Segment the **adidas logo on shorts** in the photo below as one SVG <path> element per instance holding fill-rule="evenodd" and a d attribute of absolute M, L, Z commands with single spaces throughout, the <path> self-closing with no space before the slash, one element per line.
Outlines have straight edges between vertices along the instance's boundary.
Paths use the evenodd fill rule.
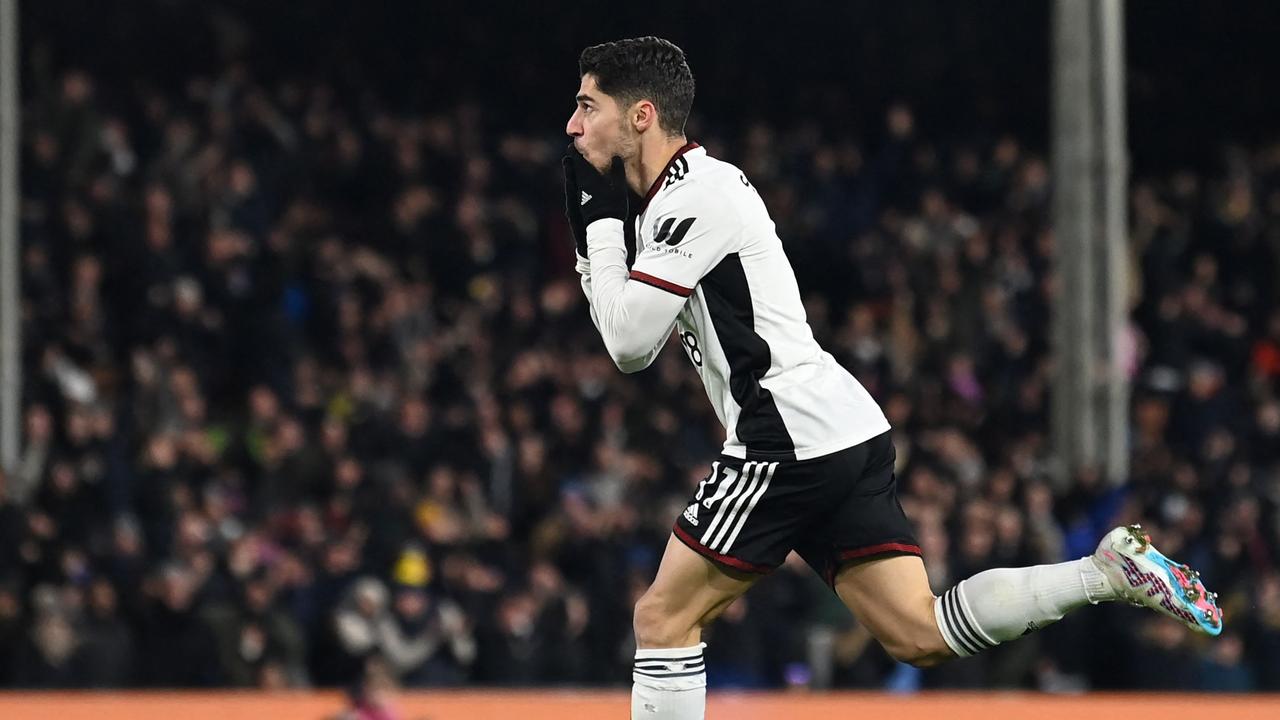
<path fill-rule="evenodd" d="M 683 514 L 684 518 L 691 524 L 695 526 L 699 525 L 698 516 L 698 503 L 694 503 L 687 507 Z"/>

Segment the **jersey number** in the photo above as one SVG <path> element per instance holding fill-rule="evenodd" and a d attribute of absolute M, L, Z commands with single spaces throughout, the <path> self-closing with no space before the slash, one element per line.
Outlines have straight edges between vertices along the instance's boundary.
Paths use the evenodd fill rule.
<path fill-rule="evenodd" d="M 703 365 L 703 360 L 702 353 L 698 345 L 697 337 L 691 332 L 680 332 L 681 341 L 692 362 L 700 369 Z"/>

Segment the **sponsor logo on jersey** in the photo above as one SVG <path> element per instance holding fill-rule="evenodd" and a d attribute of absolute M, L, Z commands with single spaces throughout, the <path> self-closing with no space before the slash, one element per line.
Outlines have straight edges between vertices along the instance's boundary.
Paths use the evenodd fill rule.
<path fill-rule="evenodd" d="M 693 254 L 683 249 L 677 247 L 685 238 L 697 217 L 681 219 L 670 217 L 656 219 L 652 226 L 650 239 L 642 241 L 643 249 L 647 251 L 654 251 L 670 255 L 677 255 L 689 259 L 693 259 Z"/>
<path fill-rule="evenodd" d="M 672 247 L 677 245 L 682 241 L 697 218 L 693 217 L 680 220 L 677 224 L 677 218 L 668 218 L 662 221 L 655 220 L 653 235 L 655 244 L 665 244 Z"/>

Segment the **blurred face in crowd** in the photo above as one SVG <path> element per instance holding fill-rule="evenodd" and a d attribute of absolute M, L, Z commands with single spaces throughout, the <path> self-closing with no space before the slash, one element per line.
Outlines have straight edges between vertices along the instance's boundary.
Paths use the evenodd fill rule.
<path fill-rule="evenodd" d="M 425 593 L 417 589 L 406 589 L 397 593 L 395 597 L 395 609 L 401 617 L 413 619 L 421 617 L 427 609 L 428 603 Z"/>
<path fill-rule="evenodd" d="M 652 103 L 642 100 L 629 107 L 622 107 L 616 99 L 600 90 L 593 74 L 582 75 L 580 88 L 576 97 L 577 105 L 567 124 L 566 132 L 573 137 L 575 146 L 592 165 L 602 172 L 606 171 L 615 155 L 627 160 L 637 154 L 639 143 L 639 134 L 632 122 L 632 116 L 640 111 L 655 112 Z"/>
<path fill-rule="evenodd" d="M 14 591 L 9 589 L 0 589 L 0 621 L 7 621 L 17 617 L 21 611 L 21 606 Z"/>
<path fill-rule="evenodd" d="M 107 581 L 100 579 L 94 581 L 90 588 L 89 599 L 89 605 L 95 616 L 102 618 L 108 618 L 115 614 L 117 607 L 117 597 L 114 587 Z"/>
<path fill-rule="evenodd" d="M 172 569 L 165 572 L 162 577 L 161 590 L 161 601 L 171 610 L 177 612 L 184 612 L 189 609 L 194 598 L 195 589 L 193 580 L 187 572 L 179 569 Z"/>
<path fill-rule="evenodd" d="M 74 651 L 76 644 L 76 637 L 70 624 L 65 618 L 58 614 L 44 615 L 37 623 L 34 632 L 35 644 L 46 662 L 58 666 L 68 659 Z"/>

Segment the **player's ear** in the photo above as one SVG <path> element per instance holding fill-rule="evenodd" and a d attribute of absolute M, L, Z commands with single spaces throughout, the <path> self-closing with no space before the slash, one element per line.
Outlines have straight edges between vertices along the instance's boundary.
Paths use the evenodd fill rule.
<path fill-rule="evenodd" d="M 637 132 L 644 132 L 658 124 L 657 110 L 653 103 L 648 100 L 640 100 L 633 105 L 631 111 L 631 121 Z"/>

